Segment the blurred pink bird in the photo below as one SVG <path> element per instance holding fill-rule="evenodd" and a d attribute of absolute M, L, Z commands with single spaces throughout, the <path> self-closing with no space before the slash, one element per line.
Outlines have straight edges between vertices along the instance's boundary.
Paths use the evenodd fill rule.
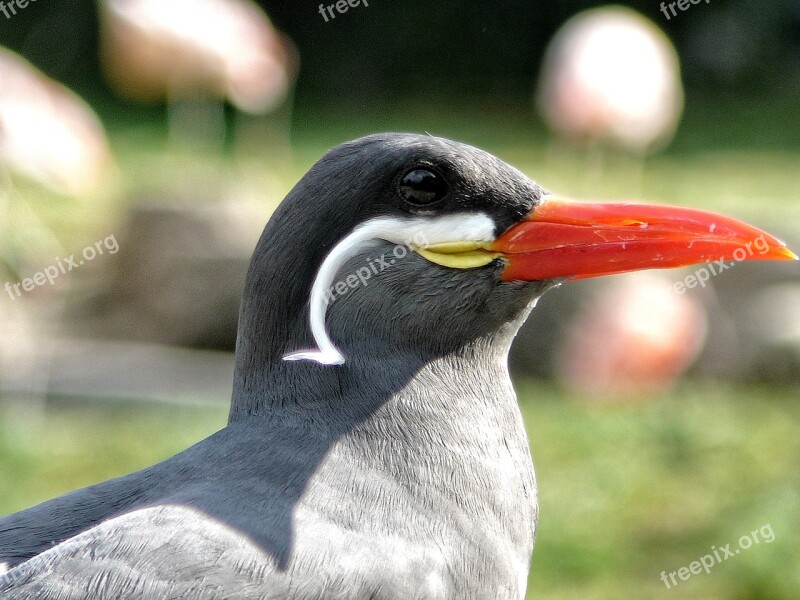
<path fill-rule="evenodd" d="M 112 163 L 110 147 L 102 124 L 89 106 L 70 90 L 49 78 L 20 56 L 4 48 L 0 48 L 0 167 L 21 174 L 62 193 L 77 195 L 85 194 L 96 187 Z"/>
<path fill-rule="evenodd" d="M 559 359 L 559 378 L 565 385 L 591 396 L 610 396 L 622 394 L 649 394 L 670 388 L 693 362 L 705 343 L 707 327 L 707 312 L 698 298 L 675 293 L 671 280 L 661 275 L 646 273 L 619 276 L 613 284 L 602 288 L 571 325 Z"/>
<path fill-rule="evenodd" d="M 131 99 L 145 101 L 225 98 L 242 111 L 255 114 L 269 112 L 282 103 L 287 96 L 296 65 L 292 43 L 273 28 L 268 17 L 255 3 L 245 0 L 104 0 L 101 4 L 101 58 L 107 78 L 118 93 Z"/>
<path fill-rule="evenodd" d="M 673 137 L 682 114 L 684 98 L 677 53 L 666 35 L 652 22 L 633 10 L 618 6 L 608 6 L 585 11 L 572 18 L 559 30 L 546 51 L 536 96 L 538 108 L 548 127 L 558 135 L 581 143 L 604 142 L 639 155 L 666 145 Z"/>

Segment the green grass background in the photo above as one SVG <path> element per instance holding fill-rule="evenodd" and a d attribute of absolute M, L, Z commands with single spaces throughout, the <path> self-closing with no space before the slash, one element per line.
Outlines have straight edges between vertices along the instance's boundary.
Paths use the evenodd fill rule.
<path fill-rule="evenodd" d="M 590 404 L 537 381 L 519 382 L 518 386 L 539 481 L 541 515 L 529 586 L 529 598 L 554 599 L 662 598 L 796 600 L 800 595 L 800 435 L 800 408 L 796 393 L 753 388 L 733 390 L 718 386 L 687 386 L 651 401 Z M 136 405 L 54 401 L 45 410 L 6 406 L 0 413 L 0 514 L 15 511 L 78 487 L 143 468 L 181 450 L 224 425 L 228 407 L 180 407 L 156 404 Z M 712 546 L 736 545 L 740 537 L 768 524 L 776 535 L 772 544 L 763 542 L 667 591 L 659 573 L 679 569 L 709 552 Z"/>

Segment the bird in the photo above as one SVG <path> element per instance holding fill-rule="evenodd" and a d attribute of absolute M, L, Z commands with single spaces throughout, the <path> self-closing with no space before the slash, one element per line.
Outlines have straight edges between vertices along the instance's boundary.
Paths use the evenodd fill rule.
<path fill-rule="evenodd" d="M 507 354 L 515 334 L 541 294 L 565 281 L 648 268 L 666 268 L 730 256 L 758 235 L 770 249 L 749 259 L 798 259 L 779 239 L 737 220 L 693 209 L 634 203 L 579 201 L 551 194 L 520 171 L 491 154 L 461 142 L 413 133 L 377 133 L 337 146 L 320 158 L 292 189 L 270 218 L 254 251 L 242 295 L 229 420 L 225 427 L 188 449 L 147 469 L 72 492 L 0 519 L 0 596 L 7 599 L 146 598 L 374 598 L 521 599 L 525 594 L 538 517 L 537 486 L 526 431 L 507 368 Z"/>
<path fill-rule="evenodd" d="M 583 11 L 570 19 L 556 34 L 546 49 L 535 96 L 538 109 L 548 127 L 555 133 L 572 141 L 587 144 L 605 143 L 639 156 L 667 145 L 674 135 L 683 111 L 684 97 L 677 51 L 667 37 L 653 22 L 634 10 L 619 6 L 607 6 Z"/>
<path fill-rule="evenodd" d="M 101 49 L 102 65 L 109 81 L 122 95 L 141 101 L 212 96 L 226 98 L 241 111 L 257 114 L 274 109 L 286 97 L 291 77 L 291 47 L 289 41 L 275 30 L 266 14 L 253 2 L 246 0 L 204 0 L 197 2 L 182 0 L 167 4 L 153 0 L 105 0 L 100 6 L 102 21 Z"/>
<path fill-rule="evenodd" d="M 699 299 L 675 292 L 674 283 L 650 272 L 641 272 L 618 278 L 619 285 L 602 287 L 591 294 L 589 300 L 570 325 L 556 363 L 558 379 L 565 387 L 578 391 L 581 397 L 601 399 L 616 398 L 643 398 L 671 388 L 698 356 L 706 339 L 707 319 L 706 309 Z"/>
<path fill-rule="evenodd" d="M 19 174 L 62 194 L 81 196 L 96 190 L 113 166 L 110 144 L 100 120 L 89 106 L 74 93 L 44 74 L 17 53 L 0 47 L 0 169 Z"/>
<path fill-rule="evenodd" d="M 268 17 L 256 3 L 249 0 L 177 0 L 167 3 L 156 0 L 104 0 L 99 3 L 101 64 L 107 80 L 119 95 L 139 102 L 155 102 L 163 100 L 170 102 L 170 124 L 174 131 L 179 111 L 186 109 L 195 122 L 204 122 L 205 128 L 225 130 L 221 102 L 225 98 L 239 110 L 252 115 L 264 114 L 274 110 L 284 102 L 289 94 L 297 65 L 296 51 L 290 40 L 274 28 Z"/>

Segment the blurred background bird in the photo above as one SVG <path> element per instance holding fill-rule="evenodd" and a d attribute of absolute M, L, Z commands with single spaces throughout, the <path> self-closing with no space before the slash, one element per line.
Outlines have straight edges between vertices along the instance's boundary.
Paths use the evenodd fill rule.
<path fill-rule="evenodd" d="M 697 357 L 706 340 L 707 320 L 705 308 L 696 298 L 676 294 L 669 278 L 653 273 L 641 273 L 621 277 L 611 285 L 593 288 L 584 307 L 569 323 L 567 333 L 558 350 L 556 373 L 559 381 L 567 387 L 591 398 L 639 398 L 668 389 L 674 385 Z"/>
<path fill-rule="evenodd" d="M 101 121 L 85 101 L 62 85 L 48 77 L 16 53 L 0 47 L 0 169 L 27 177 L 62 193 L 79 196 L 96 189 L 112 165 L 110 146 Z"/>
<path fill-rule="evenodd" d="M 684 95 L 677 52 L 668 38 L 654 23 L 636 11 L 620 6 L 606 6 L 578 13 L 564 24 L 549 43 L 543 60 L 536 92 L 536 105 L 544 121 L 557 139 L 586 148 L 589 158 L 584 177 L 596 179 L 598 169 L 602 169 L 606 153 L 615 151 L 629 154 L 633 162 L 635 179 L 641 178 L 643 156 L 664 147 L 672 140 L 683 112 Z M 641 187 L 637 180 L 634 187 Z"/>
<path fill-rule="evenodd" d="M 256 4 L 248 0 L 176 0 L 169 2 L 154 0 L 100 0 L 100 10 L 102 66 L 107 79 L 117 93 L 132 100 L 144 102 L 166 101 L 169 106 L 172 139 L 188 138 L 217 146 L 224 140 L 225 123 L 222 101 L 227 100 L 238 110 L 251 114 L 264 114 L 274 110 L 287 100 L 297 68 L 297 54 L 290 40 L 275 30 L 265 12 Z M 288 136 L 288 114 L 284 124 Z"/>
<path fill-rule="evenodd" d="M 107 178 L 114 165 L 109 142 L 102 124 L 92 109 L 77 95 L 44 74 L 16 53 L 0 47 L 0 177 L 0 202 L 3 208 L 0 218 L 0 253 L 9 272 L 16 274 L 25 267 L 38 262 L 43 254 L 57 253 L 63 249 L 49 227 L 42 222 L 34 205 L 37 201 L 17 191 L 19 178 L 45 187 L 59 194 L 76 197 L 84 197 L 97 189 Z"/>

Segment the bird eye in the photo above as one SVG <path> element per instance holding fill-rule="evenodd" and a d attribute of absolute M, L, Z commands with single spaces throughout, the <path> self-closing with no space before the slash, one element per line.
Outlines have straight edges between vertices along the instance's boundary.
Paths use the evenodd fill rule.
<path fill-rule="evenodd" d="M 402 179 L 399 186 L 400 195 L 410 204 L 418 206 L 426 206 L 434 203 L 442 199 L 448 193 L 448 188 L 447 184 L 441 176 L 427 169 L 414 169 L 407 173 Z"/>

